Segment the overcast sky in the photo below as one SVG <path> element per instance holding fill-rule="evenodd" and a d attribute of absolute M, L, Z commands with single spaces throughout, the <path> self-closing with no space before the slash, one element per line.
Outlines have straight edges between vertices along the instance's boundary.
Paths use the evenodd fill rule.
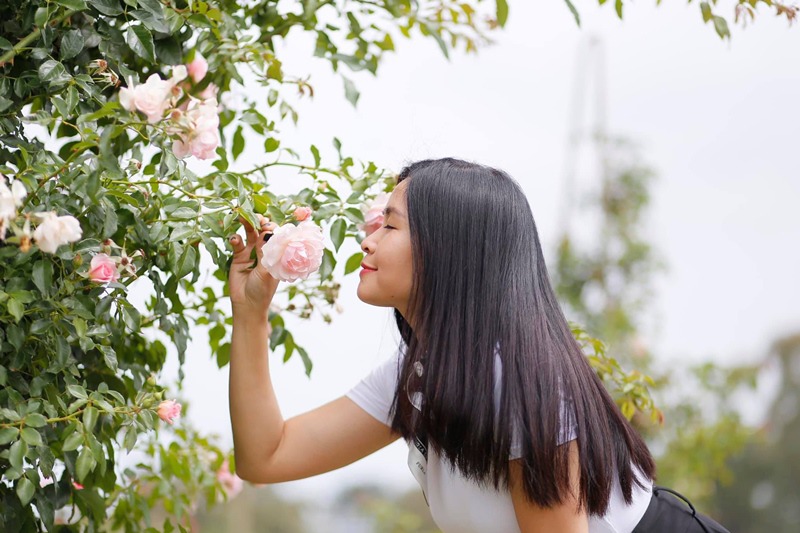
<path fill-rule="evenodd" d="M 313 42 L 299 33 L 290 35 L 278 50 L 287 73 L 302 76 L 310 72 L 316 98 L 301 102 L 299 127 L 283 126 L 283 144 L 297 148 L 313 143 L 332 159 L 331 137 L 340 138 L 347 153 L 394 170 L 420 158 L 455 156 L 505 169 L 520 182 L 527 194 L 549 259 L 556 236 L 564 191 L 562 186 L 577 58 L 590 35 L 599 37 L 605 50 L 607 130 L 640 142 L 642 158 L 658 172 L 653 205 L 645 231 L 669 267 L 647 316 L 646 342 L 660 355 L 680 362 L 708 358 L 735 363 L 754 359 L 775 336 L 800 329 L 800 238 L 800 177 L 797 164 L 797 143 L 800 138 L 800 28 L 787 28 L 786 20 L 764 15 L 748 28 L 734 27 L 732 43 L 721 41 L 710 26 L 703 24 L 697 4 L 625 3 L 625 21 L 618 21 L 610 4 L 598 9 L 592 2 L 577 2 L 584 23 L 579 29 L 562 1 L 547 2 L 512 1 L 507 29 L 494 33 L 496 44 L 471 57 L 458 52 L 445 61 L 432 39 L 396 39 L 397 53 L 387 56 L 374 79 L 370 74 L 347 74 L 363 93 L 356 110 L 345 100 L 342 83 L 326 62 L 312 57 Z M 296 322 L 292 330 L 314 359 L 315 370 L 309 381 L 297 356 L 285 365 L 275 356 L 271 374 L 286 419 L 339 397 L 395 349 L 397 341 L 389 310 L 367 306 L 356 298 L 357 275 L 343 279 L 341 302 L 345 310 L 329 327 L 320 320 Z M 205 333 L 197 332 L 187 357 L 184 397 L 190 405 L 188 417 L 203 430 L 220 434 L 223 443 L 232 444 L 228 411 L 228 373 L 212 362 Z M 405 462 L 407 448 L 400 442 L 337 472 L 278 486 L 285 495 L 326 496 L 352 482 L 381 482 L 400 488 L 416 486 Z M 277 192 L 297 190 L 308 182 L 288 174 L 270 183 Z M 266 162 L 257 138 L 246 153 L 242 168 Z M 586 191 L 593 186 L 590 172 L 578 180 Z M 339 256 L 345 258 L 358 249 L 352 242 Z M 175 375 L 174 356 L 164 375 Z"/>

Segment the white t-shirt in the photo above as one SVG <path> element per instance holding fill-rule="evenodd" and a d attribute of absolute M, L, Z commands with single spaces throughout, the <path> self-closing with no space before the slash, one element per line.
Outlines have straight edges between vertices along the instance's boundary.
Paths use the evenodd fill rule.
<path fill-rule="evenodd" d="M 463 477 L 460 472 L 451 470 L 447 461 L 439 457 L 432 449 L 428 449 L 427 464 L 413 443 L 409 447 L 409 467 L 419 482 L 429 504 L 432 517 L 443 533 L 520 533 L 512 501 L 508 491 L 497 491 L 490 485 L 486 489 Z M 399 368 L 400 349 L 395 355 L 377 367 L 345 394 L 365 411 L 384 424 L 391 426 L 389 411 L 393 400 Z M 644 514 L 649 504 L 652 490 L 650 482 L 645 483 L 647 489 L 642 489 L 634 484 L 632 504 L 626 506 L 619 482 L 614 482 L 608 512 L 603 516 L 590 516 L 589 533 L 630 533 Z M 568 431 L 560 440 L 567 442 L 575 438 L 574 421 L 568 416 L 570 424 Z M 496 410 L 499 405 L 500 379 L 496 370 L 494 400 Z M 512 444 L 510 460 L 520 456 L 518 444 Z M 501 369 L 500 358 L 496 355 L 495 370 Z M 634 465 L 634 470 L 641 479 L 646 479 Z"/>

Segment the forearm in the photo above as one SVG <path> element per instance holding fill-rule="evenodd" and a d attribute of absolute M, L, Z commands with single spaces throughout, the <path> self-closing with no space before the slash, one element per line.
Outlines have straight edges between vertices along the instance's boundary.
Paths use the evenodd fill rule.
<path fill-rule="evenodd" d="M 259 470 L 278 447 L 282 436 L 284 422 L 270 378 L 268 355 L 269 324 L 266 316 L 233 311 L 233 328 L 231 346 L 229 390 L 230 411 L 235 453 L 236 469 L 240 476 L 246 478 Z"/>

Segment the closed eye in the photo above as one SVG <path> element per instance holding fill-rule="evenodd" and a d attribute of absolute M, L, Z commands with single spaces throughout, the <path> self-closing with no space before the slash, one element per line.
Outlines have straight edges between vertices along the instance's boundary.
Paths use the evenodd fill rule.
<path fill-rule="evenodd" d="M 395 229 L 395 228 L 389 225 L 386 225 L 382 227 L 385 229 Z"/>

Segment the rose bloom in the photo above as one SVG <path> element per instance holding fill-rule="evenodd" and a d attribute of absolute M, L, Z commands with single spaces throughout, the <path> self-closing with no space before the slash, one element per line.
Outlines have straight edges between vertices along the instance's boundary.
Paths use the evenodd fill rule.
<path fill-rule="evenodd" d="M 295 209 L 292 215 L 299 221 L 303 221 L 307 219 L 312 213 L 312 209 L 306 206 L 302 206 Z"/>
<path fill-rule="evenodd" d="M 173 151 L 175 156 L 182 159 L 191 154 L 200 159 L 209 159 L 214 157 L 216 148 L 220 145 L 218 106 L 215 99 L 209 99 L 202 101 L 192 99 L 180 120 L 184 123 L 185 130 L 180 133 L 180 139 L 173 142 Z"/>
<path fill-rule="evenodd" d="M 4 177 L 0 176 L 0 240 L 4 240 L 6 234 L 8 221 L 16 218 L 17 214 L 17 207 L 21 206 L 24 199 L 27 194 L 27 190 L 22 182 L 18 180 L 13 181 L 10 188 L 6 185 Z"/>
<path fill-rule="evenodd" d="M 202 80 L 206 75 L 208 71 L 208 64 L 204 57 L 200 53 L 196 51 L 193 59 L 187 66 L 188 74 L 196 84 L 197 83 Z"/>
<path fill-rule="evenodd" d="M 104 253 L 99 253 L 93 257 L 90 264 L 89 277 L 92 281 L 100 283 L 105 283 L 119 280 L 119 275 L 116 263 L 113 258 Z"/>
<path fill-rule="evenodd" d="M 230 471 L 228 461 L 226 458 L 215 475 L 222 485 L 229 498 L 236 496 L 243 488 L 243 480 L 237 475 L 231 472 Z"/>
<path fill-rule="evenodd" d="M 71 216 L 57 216 L 52 212 L 46 212 L 37 214 L 43 219 L 34 232 L 34 238 L 38 247 L 44 252 L 54 254 L 60 245 L 65 244 L 79 240 L 82 234 L 82 230 L 77 219 Z"/>
<path fill-rule="evenodd" d="M 173 400 L 165 400 L 160 403 L 157 411 L 159 418 L 171 425 L 173 424 L 173 419 L 179 417 L 181 412 L 181 405 Z"/>
<path fill-rule="evenodd" d="M 374 197 L 376 198 L 366 205 L 364 211 L 365 223 L 359 225 L 359 227 L 368 236 L 382 226 L 384 221 L 383 210 L 388 203 L 389 195 L 383 192 Z"/>
<path fill-rule="evenodd" d="M 81 484 L 73 480 L 72 483 L 75 489 L 80 490 L 84 489 L 84 486 Z"/>
<path fill-rule="evenodd" d="M 280 280 L 292 282 L 300 278 L 307 279 L 309 275 L 319 269 L 322 259 L 324 247 L 323 237 L 321 228 L 308 219 L 298 225 L 288 224 L 279 227 L 274 231 L 273 235 L 262 248 L 263 252 L 262 263 L 273 277 Z"/>
<path fill-rule="evenodd" d="M 174 69 L 172 78 L 168 80 L 162 80 L 157 73 L 152 74 L 145 83 L 127 88 L 121 88 L 119 95 L 120 104 L 130 111 L 139 111 L 145 114 L 150 125 L 160 121 L 171 104 L 172 92 L 177 82 L 186 77 L 186 68 L 182 66 Z"/>

